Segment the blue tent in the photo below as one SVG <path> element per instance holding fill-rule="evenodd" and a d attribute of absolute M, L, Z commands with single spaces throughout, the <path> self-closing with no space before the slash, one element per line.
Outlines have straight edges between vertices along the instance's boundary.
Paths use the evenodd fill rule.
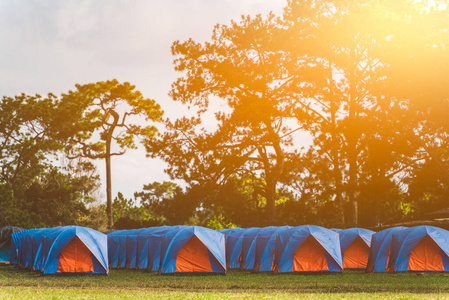
<path fill-rule="evenodd" d="M 369 257 L 367 267 L 367 271 L 372 272 L 386 272 L 388 264 L 390 257 L 393 234 L 396 234 L 408 228 L 405 227 L 394 227 L 383 230 L 372 235 Z"/>
<path fill-rule="evenodd" d="M 254 271 L 259 272 L 266 272 L 274 270 L 274 258 L 276 242 L 277 235 L 282 232 L 293 227 L 289 226 L 281 226 L 283 227 L 278 227 L 273 230 L 270 234 L 266 234 L 262 233 L 257 235 L 256 242 L 255 260 L 254 267 Z"/>
<path fill-rule="evenodd" d="M 341 250 L 343 261 L 343 267 L 350 269 L 365 269 L 368 261 L 371 242 L 371 237 L 376 232 L 361 228 L 348 228 L 350 229 L 337 230 L 333 230 L 339 233 L 340 237 L 340 242 Z"/>
<path fill-rule="evenodd" d="M 20 268 L 32 268 L 33 259 L 32 254 L 33 256 L 32 245 L 32 235 L 39 229 L 29 229 L 27 230 L 20 231 L 12 234 L 12 238 L 13 242 L 11 251 L 16 253 L 17 257 L 17 263 Z"/>
<path fill-rule="evenodd" d="M 163 226 L 159 227 L 154 227 L 137 229 L 121 230 L 115 231 L 108 233 L 108 242 L 109 264 L 110 268 L 143 269 L 154 271 L 158 271 L 160 262 L 160 254 L 163 234 L 170 230 L 178 228 L 183 226 Z"/>
<path fill-rule="evenodd" d="M 137 237 L 135 230 L 118 230 L 107 234 L 108 244 L 108 248 L 109 266 L 112 268 L 126 268 L 127 264 L 127 243 L 132 243 L 132 241 L 127 241 L 133 239 L 133 234 L 135 240 Z"/>
<path fill-rule="evenodd" d="M 388 272 L 423 271 L 449 271 L 449 231 L 437 227 L 429 226 L 416 226 L 418 227 L 409 228 L 393 234 L 390 259 L 388 267 Z"/>
<path fill-rule="evenodd" d="M 162 236 L 162 252 L 161 264 L 159 270 L 159 274 L 178 273 L 217 273 L 226 274 L 225 241 L 224 234 L 207 228 L 196 226 L 185 226 L 170 230 Z"/>
<path fill-rule="evenodd" d="M 12 226 L 6 226 L 8 227 L 4 227 L 0 228 L 0 264 L 5 264 L 16 263 L 16 258 L 17 260 L 15 253 L 11 251 L 12 235 L 14 233 L 22 230 L 21 228 Z"/>
<path fill-rule="evenodd" d="M 243 243 L 243 235 L 246 229 L 240 228 L 233 228 L 229 229 L 218 230 L 225 235 L 226 251 L 226 263 L 227 269 L 236 269 L 240 268 Z"/>
<path fill-rule="evenodd" d="M 340 248 L 339 235 L 335 232 L 322 227 L 310 225 L 304 225 L 284 230 L 277 234 L 275 253 L 275 260 L 274 264 L 275 272 L 281 273 L 286 272 L 342 272 L 343 266 Z"/>

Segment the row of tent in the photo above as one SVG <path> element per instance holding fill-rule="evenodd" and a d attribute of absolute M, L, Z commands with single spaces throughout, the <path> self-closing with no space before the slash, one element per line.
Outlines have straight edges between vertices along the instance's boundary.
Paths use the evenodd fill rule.
<path fill-rule="evenodd" d="M 227 265 L 228 269 L 254 270 L 256 272 L 269 272 L 273 271 L 277 273 L 294 272 L 341 272 L 344 268 L 353 269 L 366 268 L 369 253 L 371 237 L 375 232 L 366 229 L 354 228 L 344 230 L 334 229 L 330 230 L 322 227 L 309 225 L 295 227 L 285 226 L 281 227 L 269 226 L 271 227 L 245 229 L 239 228 L 221 230 L 226 236 Z"/>
<path fill-rule="evenodd" d="M 214 231 L 206 228 L 193 226 L 169 226 L 119 231 L 108 233 L 109 247 L 109 265 L 113 268 L 142 269 L 157 271 L 162 274 L 167 273 L 189 273 L 193 272 L 210 273 L 224 273 L 229 269 L 251 270 L 258 272 L 290 273 L 295 272 L 341 272 L 345 269 L 365 269 L 371 272 L 430 271 L 449 271 L 448 255 L 449 251 L 449 232 L 440 228 L 428 226 L 420 226 L 411 228 L 397 227 L 384 230 L 377 233 L 362 228 L 332 229 L 309 225 L 295 227 L 285 226 L 279 227 L 273 226 L 261 228 L 237 228 Z"/>
<path fill-rule="evenodd" d="M 197 226 L 170 226 L 114 231 L 106 235 L 91 229 L 75 226 L 25 230 L 12 233 L 10 263 L 17 263 L 20 267 L 40 271 L 44 274 L 65 273 L 86 273 L 107 274 L 109 268 L 139 269 L 159 272 L 160 274 L 175 273 L 210 273 L 225 274 L 228 269 L 252 270 L 258 272 L 290 273 L 295 272 L 341 272 L 345 269 L 365 269 L 371 272 L 433 271 L 449 271 L 449 232 L 440 228 L 428 226 L 419 226 L 410 228 L 398 227 L 387 229 L 377 233 L 362 228 L 340 229 L 331 229 L 310 225 L 293 227 L 235 228 L 217 231 Z M 7 245 L 4 241 L 0 238 L 0 245 Z"/>

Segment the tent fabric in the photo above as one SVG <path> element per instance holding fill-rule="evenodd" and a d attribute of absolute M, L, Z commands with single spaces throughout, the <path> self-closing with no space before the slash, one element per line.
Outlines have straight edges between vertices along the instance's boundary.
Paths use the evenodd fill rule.
<path fill-rule="evenodd" d="M 240 264 L 240 270 L 251 270 L 254 268 L 255 252 L 256 245 L 255 240 L 256 242 L 257 235 L 262 228 L 256 227 L 252 227 L 250 228 L 246 228 L 243 234 L 242 249 Z"/>
<path fill-rule="evenodd" d="M 429 226 L 416 226 L 397 233 L 393 234 L 391 250 L 391 257 L 387 269 L 390 272 L 423 271 L 449 271 L 449 231 L 437 227 Z"/>
<path fill-rule="evenodd" d="M 289 226 L 281 226 L 283 227 L 278 227 L 270 234 L 258 234 L 256 238 L 256 247 L 255 256 L 254 271 L 259 272 L 265 272 L 274 271 L 274 261 L 276 241 L 277 234 L 293 227 Z"/>
<path fill-rule="evenodd" d="M 17 243 L 18 263 L 21 268 L 27 268 L 40 271 L 44 274 L 73 273 L 102 274 L 109 274 L 108 262 L 107 238 L 104 234 L 92 229 L 76 226 L 66 226 L 64 227 L 46 228 L 25 230 L 13 234 L 13 240 Z"/>
<path fill-rule="evenodd" d="M 366 268 L 369 256 L 369 247 L 360 237 L 356 237 L 353 241 L 346 249 L 344 253 L 343 267 L 346 269 L 364 269 Z"/>
<path fill-rule="evenodd" d="M 429 236 L 425 236 L 413 249 L 410 253 L 408 266 L 409 270 L 418 271 L 444 271 L 443 262 L 440 249 L 436 243 Z"/>
<path fill-rule="evenodd" d="M 236 269 L 240 268 L 242 256 L 243 236 L 245 229 L 241 228 L 234 228 L 230 229 L 218 230 L 225 235 L 226 253 L 226 265 L 227 269 Z"/>
<path fill-rule="evenodd" d="M 183 226 L 163 226 L 159 227 L 155 227 L 127 230 L 120 230 L 111 232 L 107 235 L 108 239 L 109 267 L 114 268 L 141 269 L 152 271 L 158 271 L 160 263 L 162 239 L 163 234 L 171 230 L 175 230 Z"/>
<path fill-rule="evenodd" d="M 159 274 L 182 273 L 226 273 L 225 240 L 224 234 L 207 228 L 196 226 L 183 226 L 167 232 L 162 237 L 161 263 L 159 270 Z M 198 254 L 198 257 L 191 254 Z"/>
<path fill-rule="evenodd" d="M 255 227 L 246 229 L 244 233 L 243 238 L 242 257 L 240 269 L 245 270 L 253 270 L 255 266 L 257 239 L 259 237 L 268 237 L 272 235 L 275 231 L 277 227 L 273 226 L 268 226 L 270 227 L 265 227 L 261 228 Z"/>
<path fill-rule="evenodd" d="M 275 252 L 275 257 L 274 268 L 276 273 L 291 272 L 342 272 L 343 265 L 340 248 L 340 242 L 338 233 L 319 226 L 308 225 L 304 225 L 284 230 L 277 234 Z"/>
<path fill-rule="evenodd" d="M 386 272 L 390 257 L 393 235 L 394 233 L 398 233 L 406 229 L 406 227 L 394 227 L 383 230 L 372 235 L 369 257 L 367 267 L 367 272 Z"/>
<path fill-rule="evenodd" d="M 372 235 L 376 232 L 361 228 L 350 228 L 348 229 L 336 230 L 332 230 L 339 233 L 340 238 L 340 242 L 341 250 L 343 261 L 343 267 L 353 269 L 364 269 L 367 267 Z"/>
<path fill-rule="evenodd" d="M 17 256 L 16 252 L 11 250 L 12 248 L 11 246 L 13 242 L 12 241 L 12 234 L 16 232 L 22 231 L 23 229 L 18 227 L 12 226 L 8 226 L 0 228 L 0 264 L 8 264 L 12 263 L 13 264 L 17 263 Z"/>

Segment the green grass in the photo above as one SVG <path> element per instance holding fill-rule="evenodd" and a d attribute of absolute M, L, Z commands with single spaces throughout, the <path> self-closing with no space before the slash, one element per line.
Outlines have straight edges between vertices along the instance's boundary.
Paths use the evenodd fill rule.
<path fill-rule="evenodd" d="M 1 266 L 0 271 L 0 299 L 9 299 L 13 298 L 30 299 L 144 299 L 152 298 L 157 299 L 224 299 L 233 298 L 244 299 L 248 298 L 323 299 L 420 299 L 424 298 L 433 299 L 449 299 L 449 274 L 443 273 L 433 273 L 367 274 L 362 271 L 346 271 L 342 274 L 322 275 L 290 275 L 254 274 L 250 272 L 236 271 L 228 271 L 227 276 L 163 276 L 142 271 L 128 270 L 111 270 L 109 276 L 42 276 L 37 272 L 19 269 L 13 266 Z"/>

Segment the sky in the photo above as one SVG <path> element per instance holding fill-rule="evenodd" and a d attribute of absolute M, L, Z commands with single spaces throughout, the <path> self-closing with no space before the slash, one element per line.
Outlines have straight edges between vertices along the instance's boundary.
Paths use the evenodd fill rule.
<path fill-rule="evenodd" d="M 130 82 L 147 98 L 155 99 L 161 106 L 167 117 L 176 118 L 186 114 L 186 108 L 172 100 L 168 95 L 171 84 L 181 75 L 174 71 L 170 47 L 175 40 L 185 41 L 190 38 L 197 42 L 203 42 L 210 39 L 215 24 L 229 24 L 231 20 L 239 20 L 242 15 L 267 14 L 271 11 L 280 16 L 287 0 L 63 0 L 0 0 L 0 96 L 12 96 L 22 93 L 44 95 L 51 92 L 57 95 L 74 89 L 76 84 L 83 84 L 114 79 Z M 129 150 L 125 155 L 112 158 L 112 193 L 114 198 L 120 190 L 126 198 L 131 198 L 136 191 L 141 191 L 144 184 L 171 179 L 164 173 L 165 164 L 160 160 L 147 158 L 144 150 L 141 146 L 138 150 Z M 104 191 L 105 174 L 104 161 L 96 161 L 97 165 Z"/>

